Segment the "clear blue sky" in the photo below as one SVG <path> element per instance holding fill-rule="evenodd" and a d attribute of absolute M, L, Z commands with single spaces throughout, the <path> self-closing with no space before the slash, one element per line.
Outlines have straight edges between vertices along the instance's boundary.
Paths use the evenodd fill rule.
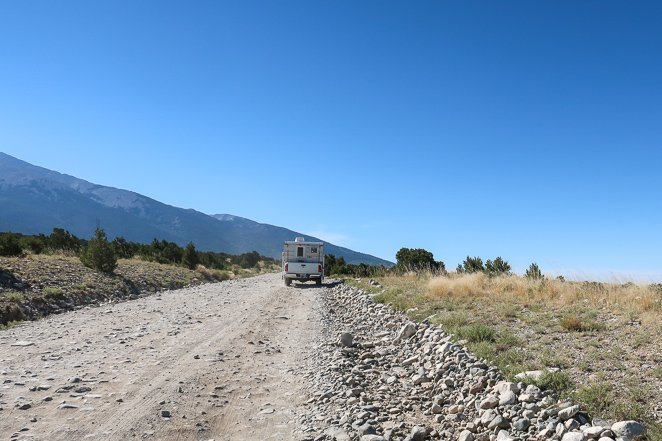
<path fill-rule="evenodd" d="M 400 247 L 424 247 L 452 268 L 467 255 L 504 256 L 519 272 L 535 260 L 549 273 L 662 279 L 662 6 L 659 2 L 591 1 L 192 1 L 49 1 L 0 2 L 0 150 L 27 161 L 105 185 L 133 190 L 163 202 L 208 213 L 230 213 L 312 234 L 342 245 L 392 260 Z"/>

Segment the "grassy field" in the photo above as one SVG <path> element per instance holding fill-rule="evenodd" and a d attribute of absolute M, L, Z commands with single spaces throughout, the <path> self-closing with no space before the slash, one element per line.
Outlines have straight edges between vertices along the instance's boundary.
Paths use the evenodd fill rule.
<path fill-rule="evenodd" d="M 662 285 L 613 284 L 590 282 L 570 282 L 559 280 L 533 280 L 514 275 L 490 277 L 482 273 L 459 275 L 451 274 L 447 276 L 415 275 L 375 277 L 382 287 L 371 286 L 368 279 L 350 279 L 349 282 L 373 294 L 376 301 L 389 304 L 417 320 L 427 320 L 443 328 L 478 356 L 484 358 L 501 369 L 511 379 L 520 372 L 557 367 L 557 372 L 544 375 L 538 382 L 539 386 L 554 389 L 579 403 L 595 417 L 616 420 L 634 419 L 647 422 L 652 440 L 662 441 Z"/>

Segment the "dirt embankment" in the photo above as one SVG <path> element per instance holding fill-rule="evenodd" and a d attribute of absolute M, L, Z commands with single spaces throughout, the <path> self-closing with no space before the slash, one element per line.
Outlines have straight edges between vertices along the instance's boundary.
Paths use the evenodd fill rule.
<path fill-rule="evenodd" d="M 159 291 L 199 285 L 214 280 L 206 273 L 202 273 L 171 265 L 165 265 L 133 259 L 129 260 L 121 259 L 114 274 L 110 275 L 100 273 L 82 265 L 78 258 L 59 255 L 29 255 L 21 258 L 10 258 L 0 257 L 0 324 L 4 325 L 13 321 L 28 320 L 54 313 L 59 313 L 93 303 L 124 300 Z"/>

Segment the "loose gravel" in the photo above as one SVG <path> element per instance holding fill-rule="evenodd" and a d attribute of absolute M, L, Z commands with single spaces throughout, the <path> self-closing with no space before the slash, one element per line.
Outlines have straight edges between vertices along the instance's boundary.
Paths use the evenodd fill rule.
<path fill-rule="evenodd" d="M 534 385 L 507 381 L 497 369 L 478 359 L 465 348 L 452 342 L 451 337 L 442 330 L 425 323 L 414 323 L 384 305 L 375 303 L 369 295 L 355 288 L 340 284 L 322 293 L 323 340 L 307 358 L 308 364 L 300 371 L 310 383 L 313 393 L 299 419 L 298 439 L 311 441 L 334 440 L 355 440 L 368 441 L 399 440 L 412 441 L 434 439 L 471 441 L 518 440 L 577 440 L 622 441 L 638 439 L 645 435 L 645 426 L 635 421 L 610 422 L 593 420 L 572 402 L 562 400 L 552 391 L 543 391 Z"/>

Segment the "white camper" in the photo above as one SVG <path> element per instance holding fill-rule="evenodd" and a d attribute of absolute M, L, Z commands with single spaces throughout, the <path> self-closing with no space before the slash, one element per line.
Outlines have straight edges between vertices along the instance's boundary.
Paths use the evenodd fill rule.
<path fill-rule="evenodd" d="M 324 276 L 324 242 L 306 242 L 304 237 L 298 237 L 293 241 L 285 241 L 282 254 L 283 276 L 285 285 L 289 286 L 293 280 L 304 282 L 311 280 L 316 282 L 318 286 L 322 283 Z"/>

